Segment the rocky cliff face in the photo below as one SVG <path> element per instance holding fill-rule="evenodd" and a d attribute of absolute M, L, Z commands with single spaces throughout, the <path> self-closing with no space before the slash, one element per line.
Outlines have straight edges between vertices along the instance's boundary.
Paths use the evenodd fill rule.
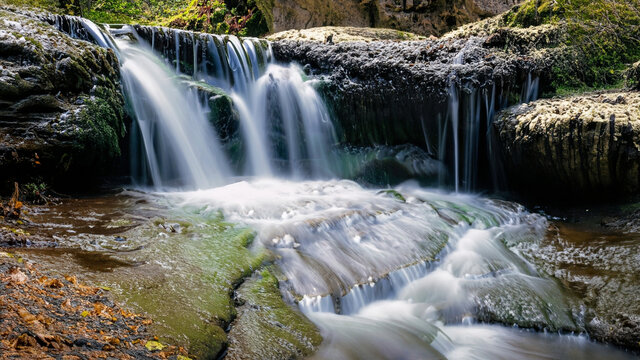
<path fill-rule="evenodd" d="M 505 169 L 511 184 L 525 194 L 541 193 L 582 195 L 589 193 L 590 198 L 612 194 L 634 193 L 640 191 L 640 92 L 615 92 L 611 93 L 599 93 L 558 99 L 542 100 L 513 107 L 500 114 L 494 123 L 505 163 Z"/>
<path fill-rule="evenodd" d="M 10 181 L 43 181 L 65 186 L 78 183 L 86 185 L 88 178 L 105 172 L 120 154 L 120 144 L 125 134 L 123 99 L 120 92 L 117 60 L 113 52 L 84 41 L 73 39 L 47 23 L 43 15 L 6 8 L 0 8 L 0 118 L 0 184 L 4 185 Z"/>
<path fill-rule="evenodd" d="M 520 1 L 516 0 L 374 0 L 258 0 L 258 6 L 267 18 L 271 32 L 277 32 L 292 29 L 302 29 L 323 26 L 381 27 L 413 32 L 424 35 L 432 34 L 439 35 L 454 27 L 486 17 L 504 12 Z"/>

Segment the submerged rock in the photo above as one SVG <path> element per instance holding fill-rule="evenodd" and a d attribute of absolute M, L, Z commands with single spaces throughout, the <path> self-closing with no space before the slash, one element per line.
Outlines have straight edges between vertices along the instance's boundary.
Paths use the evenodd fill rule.
<path fill-rule="evenodd" d="M 583 220 L 583 223 L 571 224 L 563 222 L 553 223 L 547 236 L 539 245 L 524 250 L 523 254 L 532 260 L 540 270 L 558 279 L 566 289 L 576 295 L 575 300 L 571 305 L 574 318 L 583 323 L 584 329 L 592 339 L 621 346 L 634 351 L 640 350 L 638 335 L 640 331 L 640 303 L 637 298 L 640 287 L 638 276 L 640 269 L 637 259 L 640 255 L 640 238 L 637 231 L 623 233 L 619 231 L 599 227 Z"/>
<path fill-rule="evenodd" d="M 12 180 L 30 180 L 36 178 L 61 186 L 86 185 L 92 176 L 104 174 L 121 154 L 121 144 L 126 131 L 124 120 L 123 99 L 119 87 L 118 63 L 114 53 L 91 43 L 74 39 L 56 29 L 47 22 L 45 15 L 6 8 L 0 8 L 0 111 L 0 185 L 4 186 Z"/>
<path fill-rule="evenodd" d="M 536 193 L 591 194 L 590 197 L 612 194 L 636 193 L 640 188 L 640 93 L 636 92 L 599 93 L 538 101 L 513 107 L 498 115 L 494 125 L 500 143 L 507 176 L 514 188 Z"/>

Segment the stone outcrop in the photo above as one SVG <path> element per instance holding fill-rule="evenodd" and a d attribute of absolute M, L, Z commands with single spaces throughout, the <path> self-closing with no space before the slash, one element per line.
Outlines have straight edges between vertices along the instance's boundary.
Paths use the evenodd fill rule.
<path fill-rule="evenodd" d="M 426 37 L 407 32 L 390 29 L 373 28 L 365 27 L 347 27 L 325 26 L 324 27 L 296 30 L 289 30 L 280 32 L 267 36 L 267 39 L 271 41 L 288 40 L 296 40 L 320 42 L 329 42 L 336 43 L 350 41 L 362 41 L 367 42 L 385 40 L 403 41 L 406 40 L 424 40 Z"/>
<path fill-rule="evenodd" d="M 535 74 L 544 72 L 536 59 L 496 50 L 485 45 L 486 38 L 472 37 L 457 39 L 436 39 L 417 41 L 394 42 L 390 41 L 326 43 L 287 40 L 277 41 L 272 44 L 274 54 L 277 60 L 298 62 L 307 74 L 317 79 L 316 87 L 325 99 L 340 129 L 341 141 L 355 145 L 387 144 L 394 145 L 409 143 L 425 147 L 425 132 L 436 135 L 438 116 L 445 117 L 448 111 L 447 104 L 452 86 L 467 95 L 481 91 L 489 91 L 496 85 L 496 94 L 519 93 L 529 74 Z"/>
<path fill-rule="evenodd" d="M 47 22 L 45 15 L 0 7 L 0 120 L 0 183 L 3 185 L 11 181 L 40 181 L 68 187 L 78 184 L 87 185 L 91 176 L 105 173 L 121 153 L 121 144 L 126 131 L 124 121 L 123 98 L 120 92 L 118 65 L 115 53 L 85 41 L 73 39 L 68 35 L 57 30 Z"/>
<path fill-rule="evenodd" d="M 412 32 L 424 35 L 440 35 L 454 27 L 486 17 L 502 13 L 518 3 L 518 0 L 457 0 L 453 1 L 437 0 L 346 0 L 342 1 L 330 0 L 260 0 L 255 1 L 266 18 L 271 32 L 278 32 L 291 29 L 303 29 L 322 26 L 341 26 L 374 27 L 388 28 Z"/>
<path fill-rule="evenodd" d="M 5 8 L 0 10 L 0 70 L 0 181 L 3 185 L 10 181 L 43 181 L 60 185 L 70 186 L 77 183 L 87 185 L 91 176 L 104 174 L 120 154 L 120 144 L 126 132 L 124 121 L 123 99 L 119 87 L 118 62 L 113 52 L 85 41 L 73 39 L 45 22 L 43 15 Z"/>
<path fill-rule="evenodd" d="M 612 194 L 625 194 L 638 192 L 640 188 L 640 92 L 613 92 L 592 94 L 538 101 L 513 107 L 498 115 L 494 125 L 504 159 L 506 173 L 511 184 L 525 194 L 544 193 L 548 195 L 567 194 L 579 195 L 588 193 L 590 198 Z"/>

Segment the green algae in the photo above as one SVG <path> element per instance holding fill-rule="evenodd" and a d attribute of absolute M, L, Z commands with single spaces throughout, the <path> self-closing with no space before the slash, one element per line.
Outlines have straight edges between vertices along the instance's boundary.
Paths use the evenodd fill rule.
<path fill-rule="evenodd" d="M 233 324 L 229 335 L 230 345 L 227 357 L 234 360 L 245 359 L 287 359 L 304 357 L 313 354 L 323 339 L 314 325 L 297 310 L 283 300 L 278 287 L 278 280 L 268 268 L 257 272 L 238 289 L 236 301 L 241 304 L 238 310 L 238 316 Z"/>

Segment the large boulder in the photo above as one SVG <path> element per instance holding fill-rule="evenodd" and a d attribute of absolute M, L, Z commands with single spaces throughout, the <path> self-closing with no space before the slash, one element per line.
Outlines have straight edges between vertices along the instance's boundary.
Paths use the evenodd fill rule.
<path fill-rule="evenodd" d="M 418 0 L 349 0 L 341 1 L 329 0 L 257 0 L 256 3 L 266 18 L 271 32 L 278 32 L 291 29 L 302 29 L 323 26 L 383 27 L 412 32 L 425 35 L 439 35 L 454 27 L 477 20 L 481 18 L 502 13 L 518 3 L 518 0 L 460 0 L 450 1 L 440 0 L 436 1 Z"/>
<path fill-rule="evenodd" d="M 46 15 L 7 8 L 0 8 L 0 123 L 0 186 L 15 181 L 25 182 L 42 181 L 55 185 L 69 187 L 79 184 L 87 185 L 93 176 L 104 174 L 121 154 L 121 144 L 126 131 L 124 120 L 123 97 L 120 91 L 118 62 L 114 52 L 85 41 L 74 39 L 49 24 Z"/>
<path fill-rule="evenodd" d="M 523 194 L 570 195 L 589 194 L 589 198 L 614 194 L 637 193 L 640 189 L 640 92 L 608 92 L 541 100 L 509 108 L 497 116 L 494 126 L 503 157 L 506 172 L 511 184 Z"/>

